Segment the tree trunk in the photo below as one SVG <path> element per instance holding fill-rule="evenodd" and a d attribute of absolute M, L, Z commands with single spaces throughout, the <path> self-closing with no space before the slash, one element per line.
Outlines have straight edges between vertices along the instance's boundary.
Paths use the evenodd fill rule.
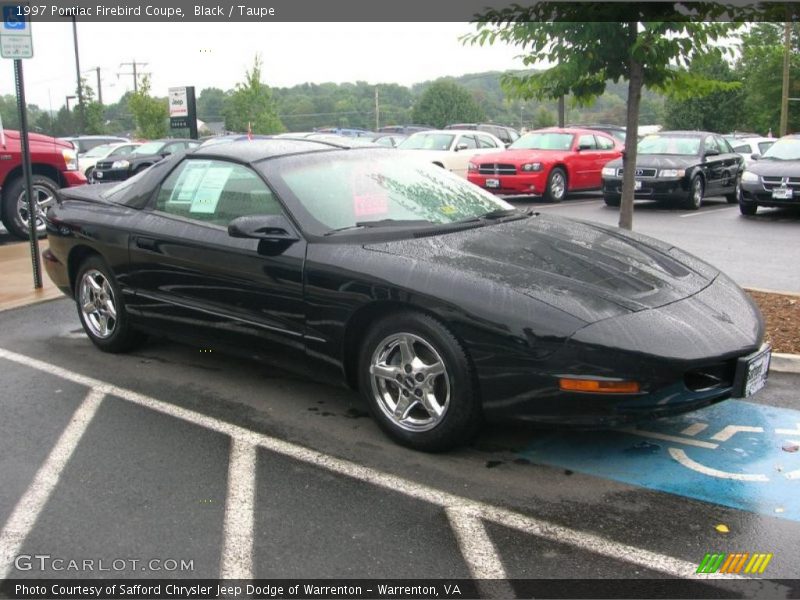
<path fill-rule="evenodd" d="M 631 56 L 629 60 L 629 72 L 630 70 L 627 105 L 627 116 L 625 149 L 623 157 L 623 177 L 619 221 L 619 227 L 632 231 L 633 219 L 635 170 L 637 155 L 638 133 L 638 125 L 643 79 L 643 65 Z M 635 40 L 637 24 L 632 22 L 632 36 Z"/>

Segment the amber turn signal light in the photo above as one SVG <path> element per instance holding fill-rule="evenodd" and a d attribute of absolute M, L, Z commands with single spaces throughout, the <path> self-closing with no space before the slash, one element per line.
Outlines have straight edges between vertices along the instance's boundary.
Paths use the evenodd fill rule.
<path fill-rule="evenodd" d="M 573 391 L 589 393 L 611 394 L 636 393 L 640 392 L 640 383 L 633 381 L 616 381 L 585 379 L 559 378 L 559 388 L 563 391 Z"/>

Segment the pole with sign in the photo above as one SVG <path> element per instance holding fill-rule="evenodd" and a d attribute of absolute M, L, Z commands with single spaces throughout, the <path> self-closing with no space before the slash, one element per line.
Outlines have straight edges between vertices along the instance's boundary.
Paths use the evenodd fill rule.
<path fill-rule="evenodd" d="M 198 139 L 196 108 L 195 91 L 194 85 L 185 87 L 174 87 L 168 89 L 169 104 L 170 127 L 174 129 L 188 128 L 190 132 L 190 138 L 194 139 Z"/>
<path fill-rule="evenodd" d="M 2 26 L 0 26 L 0 55 L 4 58 L 14 59 L 15 82 L 18 108 L 20 120 L 20 138 L 29 230 L 30 244 L 34 281 L 34 287 L 38 289 L 42 288 L 41 266 L 38 243 L 37 220 L 39 209 L 33 194 L 31 161 L 28 134 L 28 127 L 24 85 L 22 59 L 33 57 L 33 48 L 30 22 L 22 13 L 20 5 L 2 5 Z"/>

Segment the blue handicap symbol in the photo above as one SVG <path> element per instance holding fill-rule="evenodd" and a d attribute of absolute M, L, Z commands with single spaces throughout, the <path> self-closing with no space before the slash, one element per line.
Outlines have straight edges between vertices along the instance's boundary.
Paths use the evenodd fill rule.
<path fill-rule="evenodd" d="M 577 431 L 553 433 L 539 438 L 520 454 L 533 462 L 555 466 L 734 508 L 792 520 L 800 521 L 800 434 L 800 411 L 735 400 L 730 400 L 691 413 L 642 423 L 634 427 L 610 431 Z"/>
<path fill-rule="evenodd" d="M 24 30 L 26 26 L 25 20 L 25 16 L 19 14 L 19 7 L 15 6 L 2 6 L 3 24 L 3 28 L 10 30 Z"/>

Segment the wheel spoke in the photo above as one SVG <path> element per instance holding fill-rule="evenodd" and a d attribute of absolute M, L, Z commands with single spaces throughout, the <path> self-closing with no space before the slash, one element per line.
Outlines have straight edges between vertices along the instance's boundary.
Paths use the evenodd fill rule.
<path fill-rule="evenodd" d="M 403 364 L 411 364 L 416 357 L 413 347 L 413 341 L 406 336 L 403 336 L 398 339 L 398 346 L 400 351 Z"/>
<path fill-rule="evenodd" d="M 435 363 L 425 366 L 423 370 L 425 374 L 429 377 L 435 377 L 444 373 L 445 371 L 444 364 L 440 361 L 435 362 Z"/>
<path fill-rule="evenodd" d="M 99 313 L 97 318 L 98 322 L 98 327 L 102 336 L 105 336 L 108 332 L 108 320 L 106 316 Z"/>
<path fill-rule="evenodd" d="M 96 310 L 94 303 L 94 302 L 85 299 L 82 305 L 82 309 L 85 314 L 90 314 Z"/>
<path fill-rule="evenodd" d="M 117 314 L 116 309 L 112 300 L 110 298 L 105 301 L 105 307 L 110 317 L 111 317 L 116 320 Z"/>
<path fill-rule="evenodd" d="M 89 276 L 85 278 L 87 282 L 95 292 L 99 293 L 103 290 L 100 284 L 98 284 L 94 277 Z"/>
<path fill-rule="evenodd" d="M 403 374 L 400 368 L 384 364 L 370 365 L 370 372 L 373 376 L 388 380 L 395 381 L 397 376 Z"/>
<path fill-rule="evenodd" d="M 394 415 L 398 420 L 402 420 L 406 419 L 410 411 L 417 402 L 409 396 L 405 396 L 401 392 L 394 410 Z"/>
<path fill-rule="evenodd" d="M 441 416 L 443 412 L 443 408 L 438 402 L 435 396 L 432 392 L 427 392 L 429 393 L 424 393 L 421 399 L 422 400 L 422 404 L 430 416 L 438 420 Z"/>

